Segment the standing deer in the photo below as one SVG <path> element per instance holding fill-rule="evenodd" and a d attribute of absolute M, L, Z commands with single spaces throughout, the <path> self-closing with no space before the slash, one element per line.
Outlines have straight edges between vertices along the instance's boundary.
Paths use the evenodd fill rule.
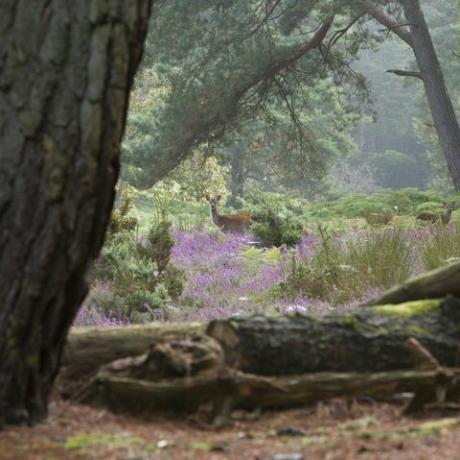
<path fill-rule="evenodd" d="M 433 223 L 440 221 L 445 225 L 449 223 L 452 213 L 455 208 L 455 203 L 449 203 L 447 205 L 445 213 L 441 214 L 428 211 L 420 212 L 416 217 L 416 219 L 421 220 L 427 221 Z"/>
<path fill-rule="evenodd" d="M 209 194 L 205 196 L 210 205 L 212 221 L 217 226 L 224 232 L 243 233 L 247 231 L 251 223 L 251 212 L 247 211 L 241 212 L 237 214 L 231 215 L 220 215 L 217 208 L 217 204 L 222 196 L 218 195 L 216 198 L 212 198 Z"/>

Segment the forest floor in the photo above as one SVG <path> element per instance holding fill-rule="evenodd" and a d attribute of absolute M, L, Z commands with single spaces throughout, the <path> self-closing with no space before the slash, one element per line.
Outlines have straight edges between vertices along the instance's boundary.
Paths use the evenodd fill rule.
<path fill-rule="evenodd" d="M 354 403 L 349 405 L 339 400 L 309 408 L 258 414 L 235 412 L 228 427 L 217 429 L 206 423 L 203 415 L 187 417 L 156 416 L 147 420 L 112 414 L 107 411 L 58 400 L 51 403 L 49 418 L 43 423 L 34 427 L 7 428 L 0 432 L 0 460 L 81 460 L 85 459 L 118 460 L 145 460 L 149 459 L 170 460 L 288 460 L 313 459 L 346 460 L 350 459 L 441 460 L 460 458 L 460 415 L 427 414 L 420 418 L 401 417 L 401 406 L 376 403 Z"/>

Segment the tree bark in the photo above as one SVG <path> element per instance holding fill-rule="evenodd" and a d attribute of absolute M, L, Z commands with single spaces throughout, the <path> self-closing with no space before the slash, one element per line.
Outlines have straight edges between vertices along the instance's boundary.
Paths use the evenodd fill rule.
<path fill-rule="evenodd" d="M 200 323 L 175 323 L 169 324 L 155 323 L 144 325 L 101 329 L 95 328 L 76 328 L 71 330 L 68 336 L 58 380 L 61 396 L 68 397 L 75 393 L 84 383 L 89 381 L 96 374 L 100 367 L 115 360 L 139 355 L 145 353 L 153 344 L 168 341 L 183 340 L 204 332 L 205 326 Z"/>
<path fill-rule="evenodd" d="M 449 296 L 445 300 L 424 300 L 395 305 L 386 305 L 363 308 L 341 315 L 328 315 L 324 317 L 300 316 L 281 318 L 268 318 L 259 316 L 243 319 L 215 320 L 208 325 L 207 334 L 218 342 L 224 350 L 226 365 L 247 373 L 269 376 L 322 372 L 380 372 L 413 368 L 412 361 L 405 348 L 405 341 L 412 337 L 418 340 L 438 361 L 443 366 L 452 367 L 456 365 L 460 334 L 458 326 L 460 318 L 460 300 Z"/>
<path fill-rule="evenodd" d="M 86 293 L 85 271 L 100 249 L 110 215 L 119 166 L 119 146 L 125 122 L 129 92 L 137 65 L 141 56 L 151 2 L 147 0 L 84 0 L 76 2 L 61 0 L 37 0 L 32 3 L 16 0 L 4 0 L 0 7 L 0 190 L 0 375 L 0 415 L 7 423 L 34 422 L 46 416 L 48 398 L 58 369 L 65 339 L 76 312 Z"/>
<path fill-rule="evenodd" d="M 233 205 L 238 203 L 237 197 L 244 197 L 244 184 L 245 180 L 244 173 L 244 163 L 245 147 L 243 144 L 239 144 L 234 147 L 232 151 L 231 166 L 231 202 Z"/>
<path fill-rule="evenodd" d="M 409 26 L 409 33 L 406 26 L 402 27 L 392 18 L 379 9 L 371 0 L 361 0 L 361 3 L 374 18 L 408 44 L 413 49 L 423 82 L 428 102 L 439 140 L 455 190 L 460 190 L 460 130 L 458 122 L 444 79 L 442 71 L 419 0 L 400 0 Z"/>
<path fill-rule="evenodd" d="M 413 43 L 413 50 L 423 79 L 425 90 L 439 139 L 454 186 L 456 190 L 460 190 L 460 130 L 456 115 L 444 79 L 441 68 L 419 0 L 401 0 L 410 29 Z"/>

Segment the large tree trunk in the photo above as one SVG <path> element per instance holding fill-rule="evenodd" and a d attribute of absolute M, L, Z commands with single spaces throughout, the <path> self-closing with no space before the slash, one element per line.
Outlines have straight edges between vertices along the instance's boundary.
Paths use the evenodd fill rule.
<path fill-rule="evenodd" d="M 25 1 L 3 0 L 0 8 L 0 266 L 0 416 L 7 422 L 37 421 L 46 415 L 48 398 L 57 372 L 65 339 L 76 312 L 86 293 L 85 271 L 100 249 L 111 210 L 119 166 L 119 145 L 124 127 L 129 91 L 141 54 L 151 2 L 147 0 L 84 0 L 71 2 L 63 0 L 35 0 L 32 5 Z"/>
<path fill-rule="evenodd" d="M 407 21 L 410 28 L 413 45 L 413 50 L 423 79 L 425 90 L 434 122 L 451 177 L 456 190 L 460 190 L 460 129 L 452 103 L 445 83 L 440 65 L 419 0 L 401 0 Z"/>

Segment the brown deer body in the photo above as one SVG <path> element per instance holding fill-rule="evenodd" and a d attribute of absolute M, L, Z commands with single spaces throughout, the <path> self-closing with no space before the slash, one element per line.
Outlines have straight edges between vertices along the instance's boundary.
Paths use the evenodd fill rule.
<path fill-rule="evenodd" d="M 452 213 L 455 208 L 455 203 L 449 203 L 446 208 L 446 212 L 442 214 L 426 211 L 419 213 L 416 217 L 417 220 L 421 220 L 433 223 L 440 222 L 445 225 L 449 223 Z"/>
<path fill-rule="evenodd" d="M 206 200 L 210 203 L 211 215 L 213 223 L 217 226 L 224 232 L 240 233 L 244 233 L 248 230 L 251 223 L 251 212 L 246 211 L 231 215 L 222 215 L 218 213 L 217 204 L 221 197 L 220 195 L 215 198 L 213 198 L 206 194 Z"/>

